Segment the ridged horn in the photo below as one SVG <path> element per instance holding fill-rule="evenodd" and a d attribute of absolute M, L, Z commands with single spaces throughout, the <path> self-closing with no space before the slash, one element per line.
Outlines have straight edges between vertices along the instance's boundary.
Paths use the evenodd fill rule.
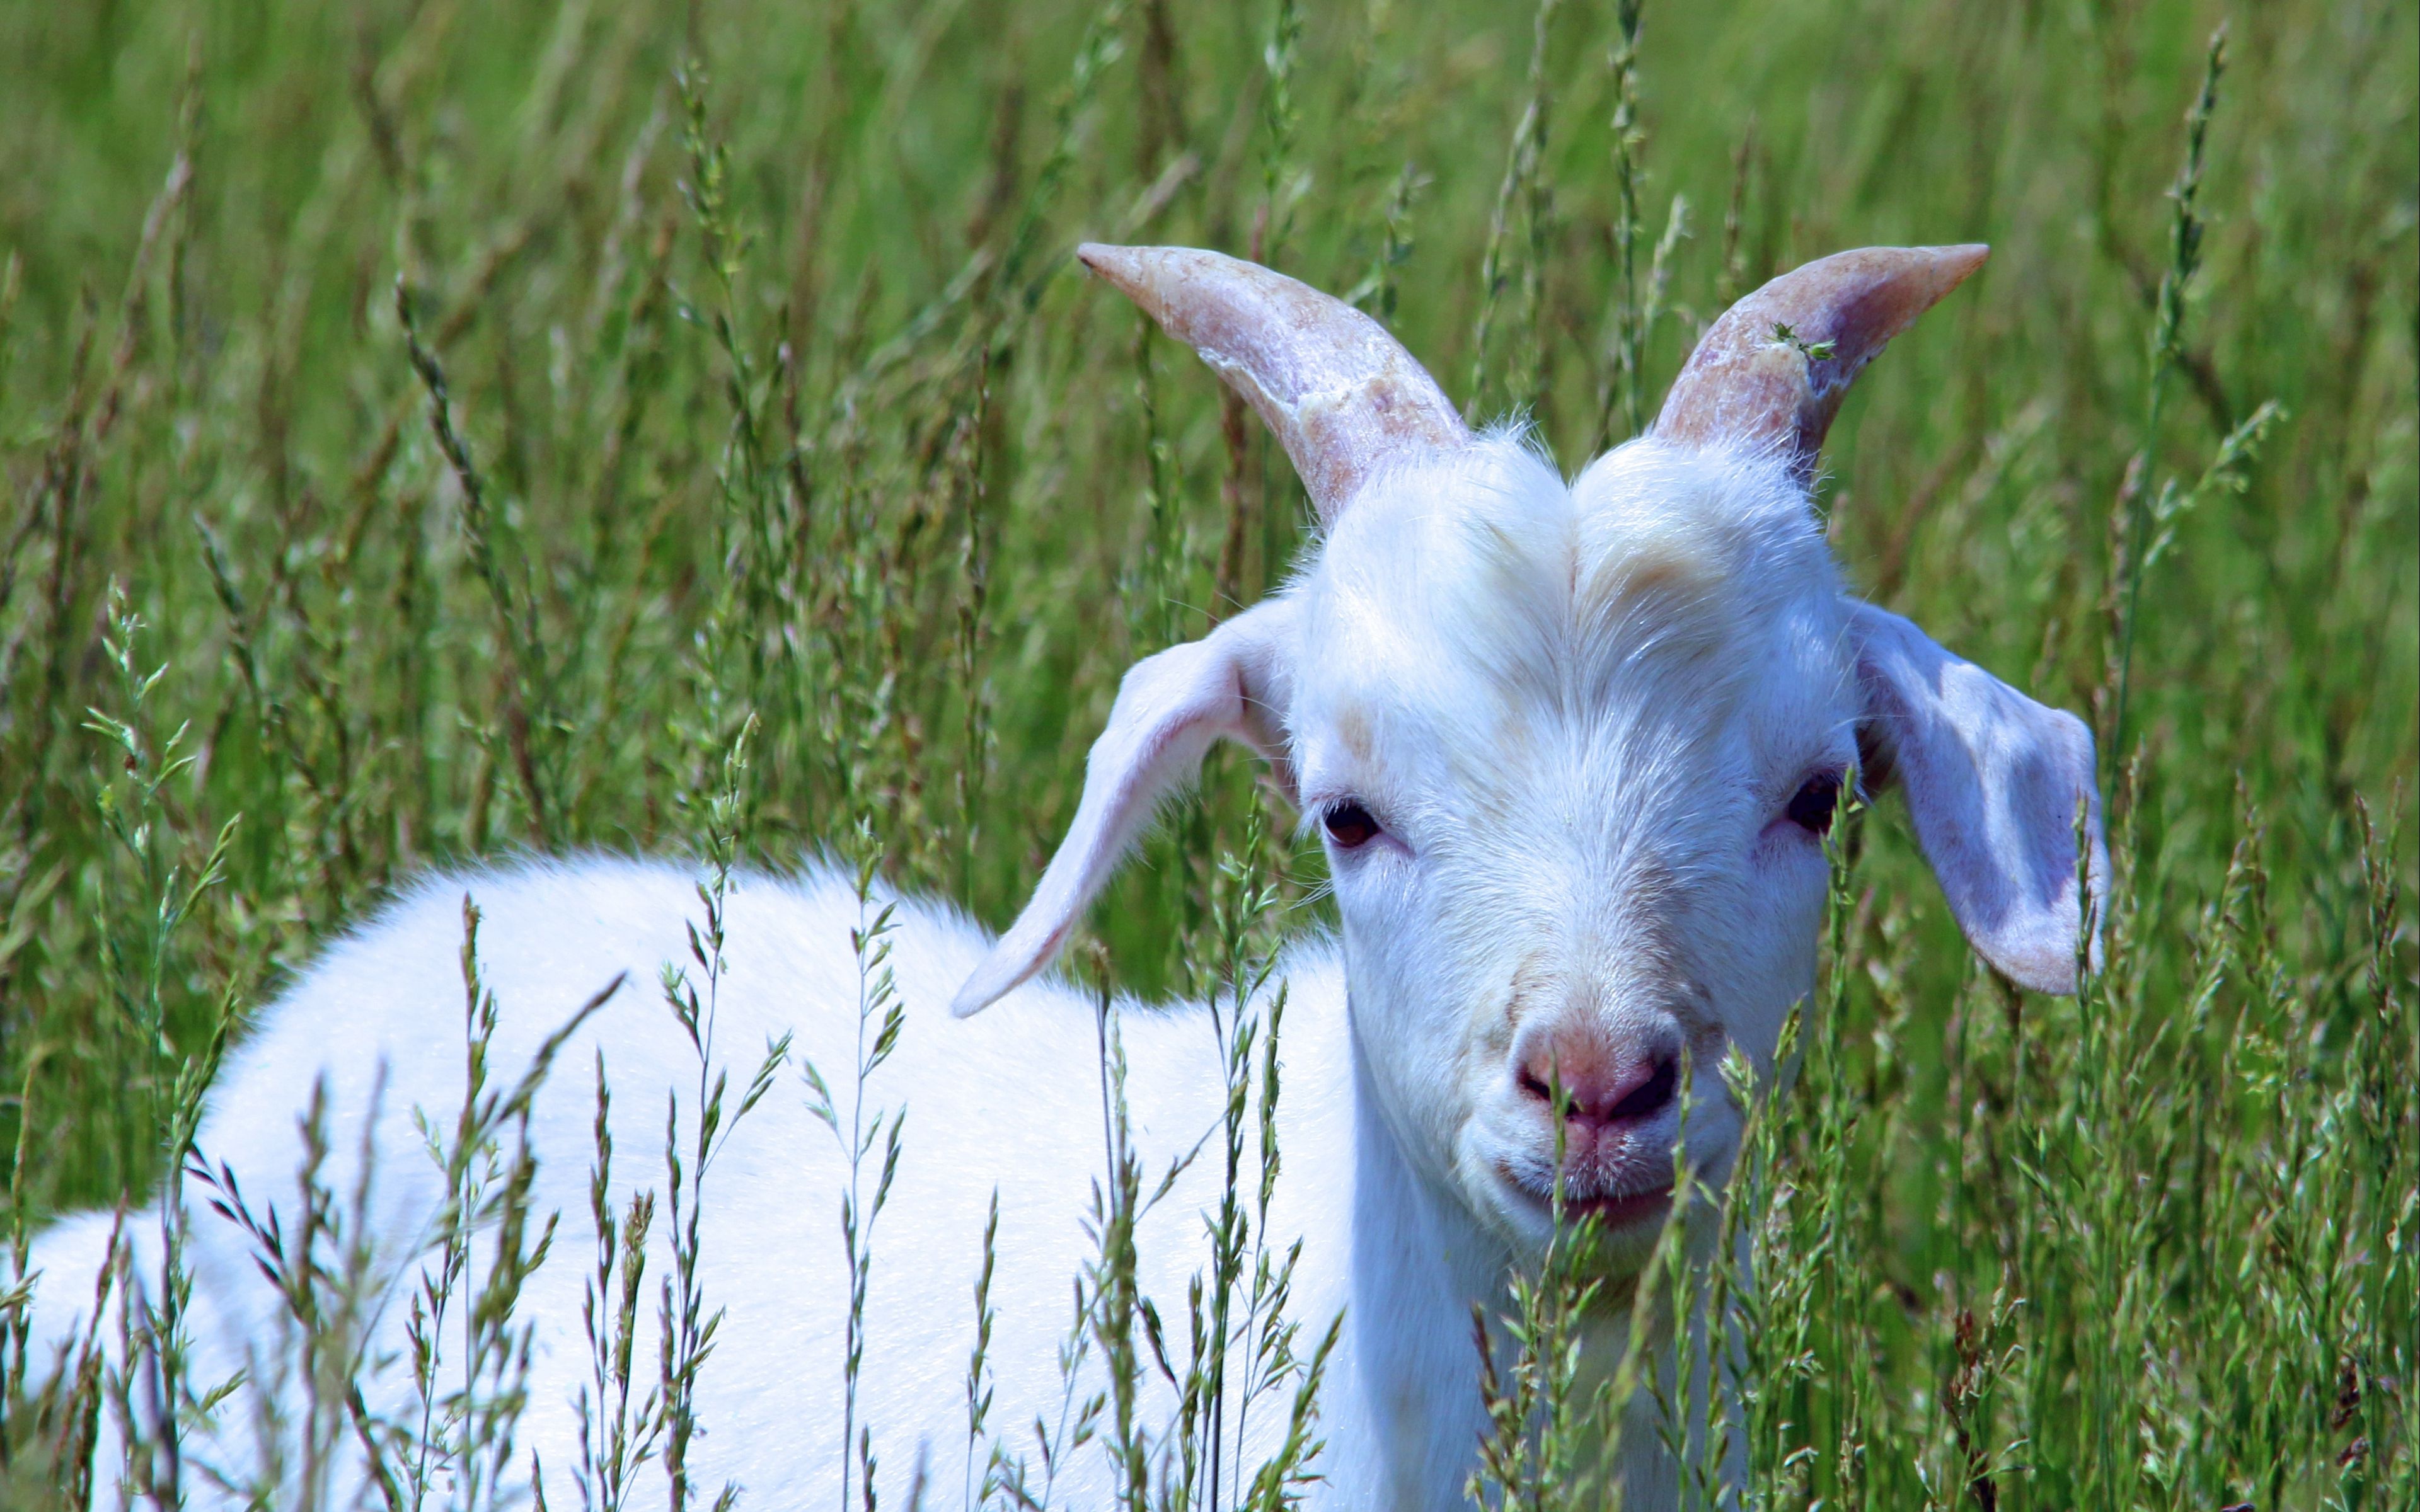
<path fill-rule="evenodd" d="M 1325 524 L 1332 524 L 1364 482 L 1393 465 L 1435 455 L 1468 443 L 1470 433 L 1430 375 L 1377 321 L 1342 301 L 1259 265 L 1205 250 L 1171 247 L 1125 247 L 1086 243 L 1076 252 L 1082 264 L 1127 295 L 1173 338 L 1187 344 L 1260 414 L 1291 457 Z"/>
<path fill-rule="evenodd" d="M 1652 433 L 1667 441 L 1693 447 L 1772 448 L 1783 454 L 1802 481 L 1811 482 L 1826 432 L 1855 377 L 1886 344 L 1981 266 L 1990 250 L 1980 243 L 1938 247 L 1869 247 L 1834 254 L 1780 275 L 1737 302 L 1706 332 L 1668 393 Z"/>

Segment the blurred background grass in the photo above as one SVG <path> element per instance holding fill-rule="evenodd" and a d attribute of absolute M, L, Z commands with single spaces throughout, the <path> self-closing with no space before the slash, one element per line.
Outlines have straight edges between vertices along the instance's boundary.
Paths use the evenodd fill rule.
<path fill-rule="evenodd" d="M 257 1005 L 318 940 L 418 869 L 516 850 L 679 849 L 738 721 L 758 718 L 751 846 L 782 866 L 870 817 L 897 877 L 1003 923 L 1063 826 L 1121 670 L 1281 579 L 1308 514 L 1282 456 L 1196 363 L 1075 269 L 1078 239 L 1188 242 L 1253 255 L 1378 312 L 1481 418 L 1526 409 L 1567 471 L 1648 416 L 1705 319 L 1771 272 L 1859 243 L 1989 240 L 1989 268 L 1868 377 L 1835 429 L 1823 507 L 1853 581 L 1964 655 L 2112 734 L 2126 521 L 2180 479 L 2186 506 L 2149 532 L 2124 748 L 2105 753 L 2137 903 L 2113 1063 L 2150 1056 L 2131 1097 L 2202 1114 L 2186 1165 L 2109 1165 L 2158 1219 L 2141 1259 L 2181 1375 L 2255 1381 L 2186 1448 L 2117 1440 L 2108 1463 L 2189 1465 L 2159 1505 L 2360 1494 L 2362 1423 L 2328 1406 L 2397 1348 L 2411 1412 L 2409 1165 L 2309 1186 L 2286 1154 L 2360 1081 L 2346 1057 L 2373 1011 L 2392 1050 L 2412 969 L 2410 891 L 2376 910 L 2355 798 L 2387 824 L 2420 757 L 2415 249 L 2420 33 L 2410 0 L 1974 5 L 1871 0 L 1652 8 L 1622 94 L 1621 5 L 856 5 L 95 0 L 0 10 L 0 1049 L 19 1214 L 109 1198 L 150 1180 L 158 1039 L 190 1046 L 226 997 Z M 1838 1349 L 1870 1354 L 1874 1504 L 1897 1505 L 1946 1439 L 1957 1314 L 2003 1280 L 2035 1296 L 2027 1506 L 2107 1491 L 2041 1421 L 2095 1350 L 2092 1288 L 2051 1318 L 1989 1191 L 2024 1192 L 1962 1111 L 2023 1123 L 2019 1081 L 2071 1071 L 2089 1025 L 1979 980 L 1889 807 L 1869 828 L 1838 1022 L 1840 1094 L 1880 1110 L 1844 1154 L 1867 1200 Z M 1218 851 L 1259 797 L 1229 755 L 1095 914 L 1120 971 L 1146 991 L 1187 985 Z M 153 743 L 183 723 L 190 755 L 138 848 L 111 845 L 99 799 L 120 765 L 85 711 L 130 712 L 102 634 L 112 581 L 140 617 Z M 2304 1201 L 2356 1272 L 2398 1233 L 2408 1254 L 2393 1294 L 2208 1321 L 2215 1256 L 2258 1270 Z M 2199 206 L 2209 226 L 2163 399 L 2148 399 L 2187 112 L 2217 23 L 2231 25 Z M 151 884 L 237 817 L 225 879 L 159 949 Z M 2195 491 L 2223 438 L 2269 400 L 2284 411 L 2253 463 Z M 468 475 L 442 450 L 398 310 L 441 370 Z M 2078 1149 L 2128 1149 L 2112 1103 L 2057 1132 Z M 156 1024 L 128 985 L 152 953 L 164 964 Z M 2411 876 L 2409 825 L 2372 872 Z M 2045 1058 L 2006 1059 L 2039 1013 Z M 2415 1137 L 2406 1092 L 2375 1117 Z"/>

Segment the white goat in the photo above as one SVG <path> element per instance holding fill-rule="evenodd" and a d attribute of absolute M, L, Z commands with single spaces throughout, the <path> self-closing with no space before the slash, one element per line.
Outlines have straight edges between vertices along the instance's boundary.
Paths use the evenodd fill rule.
<path fill-rule="evenodd" d="M 907 903 L 895 952 L 908 1027 L 870 1096 L 912 1108 L 894 1196 L 876 1233 L 862 1403 L 889 1505 L 966 1473 L 965 1377 L 983 1216 L 1000 1195 L 993 1429 L 1021 1441 L 1062 1411 L 1058 1357 L 1103 1132 L 1093 1007 L 1037 977 L 1162 797 L 1220 736 L 1250 745 L 1326 840 L 1342 933 L 1291 951 L 1276 1239 L 1302 1238 L 1295 1316 L 1347 1320 L 1322 1405 L 1321 1505 L 1400 1509 L 1459 1505 L 1482 1425 L 1469 1319 L 1546 1240 L 1557 1132 L 1548 1083 L 1564 1086 L 1567 1194 L 1606 1223 L 1613 1268 L 1636 1270 L 1668 1206 L 1683 1052 L 1697 1077 L 1687 1157 L 1719 1177 L 1740 1131 L 1715 1068 L 1733 1043 L 1769 1070 L 1781 1019 L 1810 990 L 1826 869 L 1822 841 L 1848 774 L 1897 779 L 1952 910 L 1981 954 L 2027 988 L 2071 991 L 2087 892 L 2102 871 L 2088 733 L 1931 643 L 1910 623 L 1844 596 L 1807 504 L 1821 439 L 1851 379 L 1883 345 L 1981 264 L 1984 248 L 1862 249 L 1812 263 L 1750 295 L 1707 332 L 1652 431 L 1566 482 L 1510 435 L 1472 436 L 1424 370 L 1372 319 L 1288 278 L 1206 251 L 1085 247 L 1080 257 L 1203 356 L 1272 424 L 1321 511 L 1321 540 L 1281 594 L 1131 671 L 1091 761 L 1078 813 L 1025 913 L 998 942 L 945 908 Z M 408 1110 L 449 1118 L 462 1092 L 459 897 L 486 911 L 481 953 L 504 1013 L 492 1061 L 509 1069 L 614 972 L 645 983 L 687 953 L 693 876 L 674 865 L 586 858 L 427 880 L 321 956 L 229 1061 L 198 1139 L 204 1158 L 233 1167 L 255 1203 L 291 1203 L 298 1114 L 324 1077 L 334 1152 L 322 1180 L 345 1193 L 365 1137 L 382 1154 L 370 1205 L 386 1268 L 409 1275 L 439 1191 Z M 844 1274 L 834 1220 L 840 1155 L 788 1080 L 739 1128 L 705 1199 L 707 1299 L 729 1312 L 700 1387 L 696 1484 L 738 1483 L 757 1506 L 821 1505 L 838 1493 Z M 524 1440 L 568 1506 L 588 1350 L 579 1322 L 596 1054 L 613 1086 L 616 1201 L 659 1179 L 666 1084 L 690 1085 L 692 1050 L 650 991 L 625 991 L 566 1045 L 533 1115 L 537 1211 L 563 1211 L 566 1234 L 523 1295 L 537 1346 Z M 851 1064 L 858 906 L 844 880 L 822 872 L 743 879 L 731 901 L 719 1043 L 736 1062 L 779 1033 L 827 1072 Z M 1138 1135 L 1154 1168 L 1215 1125 L 1224 1091 L 1205 1018 L 1136 1007 L 1123 1017 Z M 240 1231 L 195 1211 L 197 1381 L 255 1360 L 254 1392 L 296 1391 L 267 1365 L 284 1324 Z M 1142 1227 L 1142 1289 L 1179 1306 L 1218 1180 L 1202 1160 Z M 86 1215 L 41 1239 L 40 1338 L 69 1337 L 109 1225 Z M 1652 1434 L 1627 1435 L 1632 1506 L 1668 1505 L 1675 1491 Z M 1057 1504 L 1111 1505 L 1108 1457 L 1092 1450 L 1058 1469 Z M 232 1403 L 194 1452 L 241 1474 L 254 1415 Z M 365 1389 L 371 1411 L 392 1411 L 403 1372 L 391 1363 Z M 1241 1431 L 1252 1463 L 1284 1414 L 1273 1404 Z M 401 1348 L 401 1286 L 377 1326 L 381 1357 Z M 2095 841 L 2079 868 L 2078 806 Z M 660 1221 L 649 1270 L 667 1273 Z"/>

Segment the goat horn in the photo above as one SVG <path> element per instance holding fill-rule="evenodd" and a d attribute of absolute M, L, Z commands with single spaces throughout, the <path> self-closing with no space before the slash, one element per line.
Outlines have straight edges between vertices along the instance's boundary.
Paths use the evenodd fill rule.
<path fill-rule="evenodd" d="M 1736 303 L 1707 331 L 1671 388 L 1652 432 L 1662 440 L 1690 447 L 1770 448 L 1783 454 L 1802 482 L 1811 482 L 1824 436 L 1854 378 L 1884 347 L 1977 270 L 1988 255 L 1988 246 L 1971 244 L 1937 247 L 1856 249 L 1823 257 L 1774 279 Z"/>
<path fill-rule="evenodd" d="M 1430 375 L 1377 321 L 1342 301 L 1259 265 L 1204 250 L 1171 247 L 1124 247 L 1087 243 L 1076 250 L 1082 264 L 1125 293 L 1171 336 L 1191 346 L 1262 417 L 1286 450 L 1325 523 L 1331 525 L 1368 478 L 1396 463 L 1430 456 L 1467 444 L 1470 433 Z"/>

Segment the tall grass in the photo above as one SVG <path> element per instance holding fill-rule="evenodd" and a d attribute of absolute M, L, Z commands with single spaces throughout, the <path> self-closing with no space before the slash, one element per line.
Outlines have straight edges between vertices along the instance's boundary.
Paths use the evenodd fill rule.
<path fill-rule="evenodd" d="M 684 1497 L 681 1404 L 712 1343 L 695 1209 L 723 1119 L 711 1027 L 720 878 L 866 830 L 886 877 L 1005 920 L 1073 809 L 1084 753 L 1127 662 L 1202 629 L 1280 581 L 1308 517 L 1282 457 L 1198 365 L 1070 270 L 1078 238 L 1202 243 L 1256 255 L 1378 313 L 1485 419 L 1520 408 L 1567 469 L 1638 428 L 1704 321 L 1761 277 L 1846 244 L 1989 239 L 1988 271 L 1877 367 L 1838 426 L 1823 507 L 1859 589 L 2102 733 L 2117 879 L 2102 968 L 2076 1001 L 2024 996 L 1969 958 L 1889 803 L 1844 826 L 1823 987 L 1801 1021 L 1796 1085 L 1761 1106 L 1723 1228 L 1755 1261 L 1579 1300 L 1550 1273 L 1488 1329 L 1502 1412 L 1479 1494 L 1537 1507 L 1594 1497 L 1585 1445 L 1536 1435 L 1595 1411 L 1552 1356 L 1568 1311 L 1668 1306 L 1672 1288 L 1732 1288 L 1745 1328 L 1653 1392 L 1737 1397 L 1749 1506 L 2393 1507 L 2420 1501 L 2420 1041 L 2407 780 L 2420 765 L 2420 295 L 2413 277 L 2420 23 L 2398 0 L 2192 3 L 1345 6 L 648 4 L 133 0 L 0 12 L 0 1078 L 11 1243 L 49 1213 L 177 1182 L 221 1038 L 333 929 L 425 866 L 512 850 L 675 849 L 701 866 L 700 954 L 666 990 L 696 1031 L 700 1068 L 667 1133 L 685 1207 L 593 1212 L 594 1504 Z M 1205 1242 L 1201 1327 L 1262 1350 L 1248 1381 L 1202 1374 L 1138 1497 L 1276 1506 L 1317 1435 L 1274 1472 L 1232 1458 L 1246 1417 L 1290 1410 L 1320 1343 L 1275 1332 L 1286 1260 L 1261 1244 L 1251 1143 L 1282 1068 L 1250 987 L 1282 938 L 1320 923 L 1317 855 L 1279 844 L 1246 764 L 1226 755 L 1094 918 L 1110 977 L 1219 1004 L 1232 1112 L 1206 1154 L 1237 1176 Z M 98 1335 L 69 1370 L 90 1388 L 31 1402 L 20 1300 L 0 1326 L 6 1496 L 64 1489 L 106 1409 L 141 1442 L 131 1495 L 177 1504 L 178 1422 L 221 1383 L 178 1381 L 181 1287 L 171 1233 L 161 1274 L 88 1277 L 157 1381 L 107 1382 Z M 348 1403 L 348 1195 L 307 1188 L 286 1245 L 306 1421 L 262 1427 L 309 1459 L 365 1431 Z M 500 1321 L 431 1381 L 433 1432 L 504 1498 L 516 1337 Z M 1070 1329 L 1070 1358 L 1134 1347 L 1110 1241 L 1152 1178 L 1123 1173 L 1109 1120 L 1101 1269 Z M 644 1234 L 659 1220 L 691 1237 L 659 1302 L 680 1348 L 633 1371 Z M 1045 1494 L 1049 1465 L 987 1458 L 981 1358 L 970 1363 L 969 1502 Z M 1158 1429 L 1076 1401 L 1045 1443 L 1131 1453 Z M 446 1136 L 465 1183 L 516 1179 L 508 1117 Z M 1727 1476 L 1719 1419 L 1689 1455 Z"/>

